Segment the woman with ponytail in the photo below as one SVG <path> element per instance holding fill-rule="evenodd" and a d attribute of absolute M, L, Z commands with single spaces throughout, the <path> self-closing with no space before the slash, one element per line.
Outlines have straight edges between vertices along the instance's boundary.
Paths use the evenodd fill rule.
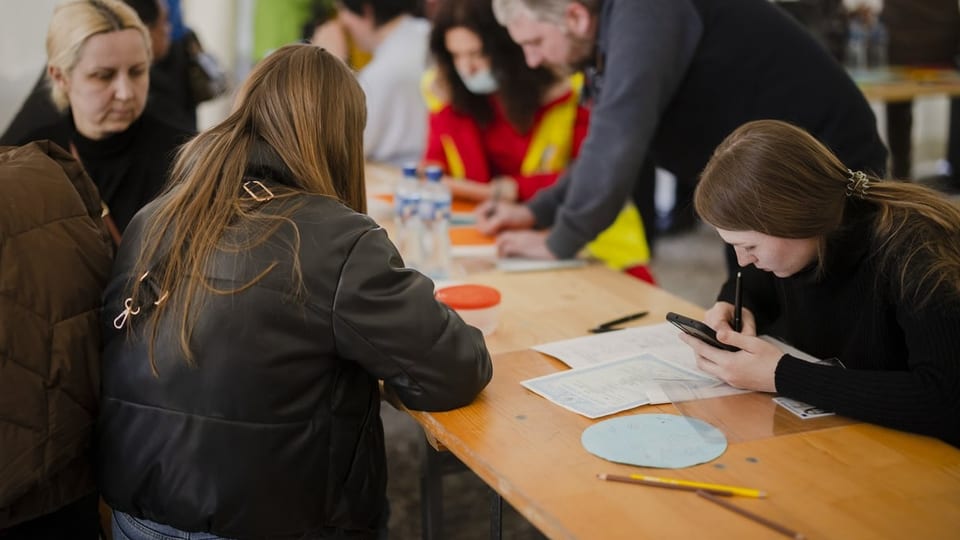
<path fill-rule="evenodd" d="M 239 93 L 231 116 L 186 144 L 177 158 L 168 190 L 134 217 L 123 240 L 105 296 L 102 398 L 98 429 L 98 478 L 103 497 L 113 509 L 114 538 L 163 540 L 203 531 L 203 538 L 375 538 L 386 529 L 386 471 L 379 380 L 412 410 L 447 410 L 470 403 L 491 378 L 491 364 L 481 333 L 433 297 L 433 281 L 405 267 L 383 230 L 364 213 L 363 131 L 366 117 L 364 94 L 346 64 L 318 47 L 292 44 L 274 52 L 255 68 Z"/>
<path fill-rule="evenodd" d="M 738 352 L 723 351 L 681 335 L 696 352 L 700 368 L 737 387 L 777 393 L 858 419 L 903 430 L 937 437 L 960 446 L 960 210 L 938 193 L 923 186 L 880 179 L 847 168 L 826 146 L 804 131 L 785 122 L 761 119 L 741 126 L 721 143 L 705 168 L 695 194 L 696 211 L 734 248 L 742 271 L 743 331 L 733 331 L 734 280 L 723 285 L 717 304 L 707 312 L 706 322 L 717 330 L 720 341 L 742 349 Z M 769 334 L 828 362 L 821 364 L 806 363 L 755 336 Z"/>

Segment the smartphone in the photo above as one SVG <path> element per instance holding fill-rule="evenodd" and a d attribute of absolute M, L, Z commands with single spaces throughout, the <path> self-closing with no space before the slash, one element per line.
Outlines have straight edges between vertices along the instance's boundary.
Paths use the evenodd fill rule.
<path fill-rule="evenodd" d="M 688 335 L 695 337 L 712 346 L 724 350 L 734 352 L 741 350 L 736 347 L 722 343 L 717 339 L 715 331 L 704 323 L 698 320 L 683 316 L 673 312 L 668 312 L 666 316 L 667 320 Z"/>

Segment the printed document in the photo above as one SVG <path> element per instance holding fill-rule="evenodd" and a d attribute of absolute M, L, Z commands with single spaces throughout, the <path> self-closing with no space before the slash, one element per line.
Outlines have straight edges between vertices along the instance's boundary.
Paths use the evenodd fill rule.
<path fill-rule="evenodd" d="M 537 345 L 532 349 L 561 360 L 572 368 L 580 368 L 633 356 L 642 353 L 650 353 L 680 366 L 685 369 L 698 372 L 693 351 L 678 338 L 679 331 L 671 323 L 665 323 L 631 328 Z"/>
<path fill-rule="evenodd" d="M 601 416 L 645 404 L 659 404 L 747 393 L 697 369 L 694 352 L 679 339 L 679 331 L 668 322 L 537 345 L 533 349 L 562 361 L 574 369 L 540 378 L 549 380 L 549 384 L 540 383 L 528 384 L 539 379 L 524 380 L 523 385 L 551 401 L 586 416 L 602 412 Z M 790 354 L 804 360 L 819 363 L 824 362 L 768 336 L 761 338 L 780 347 Z"/>
<path fill-rule="evenodd" d="M 556 373 L 523 381 L 522 385 L 554 403 L 589 418 L 597 418 L 650 403 L 648 396 L 651 390 L 657 390 L 658 382 L 669 381 L 699 382 L 704 385 L 712 385 L 713 381 L 709 377 L 685 370 L 649 353 L 605 363 Z"/>

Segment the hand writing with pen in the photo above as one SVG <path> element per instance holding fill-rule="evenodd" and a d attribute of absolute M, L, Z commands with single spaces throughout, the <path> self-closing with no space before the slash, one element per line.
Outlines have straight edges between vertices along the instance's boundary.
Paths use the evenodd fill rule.
<path fill-rule="evenodd" d="M 547 260 L 553 260 L 557 257 L 550 251 L 546 244 L 547 230 L 533 230 L 535 223 L 534 215 L 525 205 L 515 204 L 502 201 L 489 200 L 477 207 L 475 214 L 477 218 L 476 228 L 484 234 L 489 235 L 497 234 L 497 246 L 498 256 L 505 257 L 524 257 Z"/>
<path fill-rule="evenodd" d="M 535 217 L 527 206 L 491 198 L 480 204 L 474 212 L 477 219 L 476 228 L 485 235 L 494 235 L 506 230 L 513 230 L 532 229 L 535 224 Z"/>

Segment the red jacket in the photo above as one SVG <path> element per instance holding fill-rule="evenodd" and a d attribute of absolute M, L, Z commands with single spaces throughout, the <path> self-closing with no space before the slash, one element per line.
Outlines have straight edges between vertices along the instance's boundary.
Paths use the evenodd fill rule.
<path fill-rule="evenodd" d="M 496 96 L 491 96 L 490 100 L 495 118 L 483 128 L 469 115 L 456 111 L 447 103 L 440 103 L 440 108 L 430 112 L 428 141 L 424 161 L 441 166 L 448 175 L 485 183 L 500 175 L 510 176 L 517 181 L 519 201 L 527 200 L 539 190 L 554 183 L 559 175 L 576 155 L 586 134 L 589 120 L 589 110 L 577 104 L 571 123 L 559 129 L 544 124 L 545 118 L 564 107 L 574 105 L 579 97 L 579 91 L 573 90 L 543 106 L 537 111 L 532 129 L 526 133 L 520 133 L 507 121 L 502 105 Z M 570 146 L 566 156 L 556 156 L 532 145 L 536 136 L 542 135 L 545 129 L 553 130 L 549 137 L 558 138 Z"/>

